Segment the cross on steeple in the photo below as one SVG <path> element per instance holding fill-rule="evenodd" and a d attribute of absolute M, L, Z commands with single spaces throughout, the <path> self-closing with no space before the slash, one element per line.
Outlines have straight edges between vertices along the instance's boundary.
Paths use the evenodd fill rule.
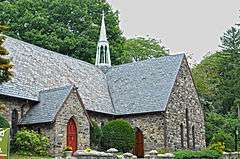
<path fill-rule="evenodd" d="M 95 65 L 98 66 L 108 66 L 110 67 L 111 65 L 110 52 L 109 48 L 109 44 L 107 40 L 106 30 L 105 23 L 105 16 L 103 11 L 102 15 L 102 19 L 100 33 L 99 40 L 97 46 L 96 58 Z"/>

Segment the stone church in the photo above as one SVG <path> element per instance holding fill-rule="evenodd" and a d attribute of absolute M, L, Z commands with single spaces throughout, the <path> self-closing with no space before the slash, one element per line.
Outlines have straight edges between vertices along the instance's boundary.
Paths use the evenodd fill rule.
<path fill-rule="evenodd" d="M 91 121 L 96 121 L 99 125 L 103 124 L 112 119 L 124 119 L 130 122 L 136 131 L 136 142 L 133 151 L 139 157 L 143 156 L 144 151 L 161 148 L 182 149 L 180 148 L 199 149 L 205 147 L 204 117 L 203 113 L 186 58 L 184 54 L 173 55 L 115 66 L 111 66 L 110 54 L 103 15 L 99 41 L 97 46 L 96 61 L 95 65 L 79 60 L 51 51 L 39 47 L 7 36 L 4 46 L 10 53 L 10 55 L 13 59 L 14 69 L 14 76 L 12 80 L 4 84 L 0 85 L 0 94 L 3 98 L 6 106 L 6 109 L 3 115 L 11 125 L 13 135 L 20 127 L 25 127 L 33 129 L 40 133 L 45 133 L 49 138 L 51 145 L 49 150 L 51 154 L 56 154 L 61 153 L 65 145 L 72 146 L 75 150 L 78 148 L 85 148 L 90 146 L 90 127 Z"/>

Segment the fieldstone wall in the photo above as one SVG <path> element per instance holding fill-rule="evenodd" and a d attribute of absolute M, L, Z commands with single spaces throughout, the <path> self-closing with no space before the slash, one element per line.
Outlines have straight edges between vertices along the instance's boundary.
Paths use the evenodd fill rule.
<path fill-rule="evenodd" d="M 88 111 L 88 114 L 91 120 L 96 122 L 98 125 L 98 126 L 102 126 L 106 124 L 106 123 L 114 118 L 114 116 L 112 115 L 101 113 L 94 112 L 90 111 Z"/>
<path fill-rule="evenodd" d="M 160 148 L 164 147 L 164 113 L 162 112 L 158 112 L 154 113 L 151 113 L 135 115 L 131 115 L 123 117 L 120 117 L 130 122 L 133 127 L 138 128 L 143 132 L 144 138 L 144 151 L 149 151 L 153 149 Z"/>
<path fill-rule="evenodd" d="M 178 73 L 174 87 L 170 97 L 166 112 L 166 146 L 171 148 L 176 149 L 182 148 L 181 141 L 181 129 L 180 125 L 183 124 L 183 138 L 184 148 L 193 148 L 193 132 L 195 136 L 195 148 L 198 149 L 205 147 L 205 139 L 204 114 L 197 94 L 189 68 L 187 63 L 186 58 L 183 59 L 179 73 Z M 188 118 L 189 146 L 187 146 L 187 128 L 186 111 L 188 111 Z M 194 126 L 194 131 L 192 130 Z"/>
<path fill-rule="evenodd" d="M 2 96 L 1 97 L 2 102 L 5 106 L 5 108 L 3 112 L 1 112 L 1 116 L 2 114 L 3 116 L 9 123 L 10 125 L 11 123 L 12 116 L 12 112 L 15 108 L 17 110 L 18 114 L 18 121 L 20 121 L 20 120 L 23 116 L 30 108 L 30 107 L 32 104 L 32 102 L 24 99 L 10 97 Z"/>
<path fill-rule="evenodd" d="M 55 147 L 54 154 L 58 154 L 62 152 L 64 147 L 67 143 L 66 144 L 67 138 L 66 140 L 67 134 L 67 124 L 70 118 L 74 119 L 77 126 L 78 138 L 78 148 L 85 148 L 90 146 L 90 125 L 88 117 L 85 110 L 84 109 L 79 100 L 76 90 L 72 92 L 71 92 L 68 98 L 61 109 L 58 113 L 54 124 L 54 136 L 52 136 L 52 140 Z"/>

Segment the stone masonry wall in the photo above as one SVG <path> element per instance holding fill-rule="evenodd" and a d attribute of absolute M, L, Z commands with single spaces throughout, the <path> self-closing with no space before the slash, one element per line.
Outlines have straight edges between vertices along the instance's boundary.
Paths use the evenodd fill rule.
<path fill-rule="evenodd" d="M 200 103 L 198 97 L 192 78 L 186 59 L 184 57 L 179 73 L 178 73 L 174 87 L 170 97 L 166 112 L 166 146 L 174 149 L 181 148 L 181 130 L 180 125 L 183 124 L 184 148 L 187 148 L 187 134 L 186 113 L 186 109 L 188 109 L 189 127 L 189 148 L 193 148 L 193 139 L 192 128 L 194 125 L 195 137 L 195 148 L 198 149 L 205 147 L 205 141 L 204 120 L 204 116 L 202 108 Z"/>
<path fill-rule="evenodd" d="M 144 138 L 144 151 L 149 151 L 153 149 L 160 148 L 164 147 L 164 113 L 158 112 L 154 113 L 151 113 L 135 115 L 128 116 L 122 117 L 121 118 L 129 121 L 133 127 L 138 128 L 143 132 Z"/>
<path fill-rule="evenodd" d="M 98 113 L 90 111 L 88 111 L 88 114 L 91 120 L 96 122 L 98 125 L 98 126 L 102 126 L 106 124 L 106 123 L 114 118 L 113 115 L 106 114 L 102 113 Z"/>
<path fill-rule="evenodd" d="M 10 125 L 11 123 L 12 116 L 12 112 L 15 108 L 17 110 L 18 114 L 18 121 L 20 121 L 20 120 L 25 113 L 29 110 L 31 103 L 30 101 L 17 98 L 8 97 L 4 96 L 1 96 L 1 99 L 3 103 L 5 106 L 5 108 L 3 112 L 1 112 L 1 113 L 5 119 L 9 122 Z"/>
<path fill-rule="evenodd" d="M 78 148 L 85 148 L 90 146 L 90 125 L 88 117 L 86 116 L 84 108 L 82 107 L 80 102 L 75 91 L 73 91 L 65 102 L 63 106 L 56 116 L 56 119 L 53 128 L 53 132 L 50 137 L 51 139 L 52 145 L 54 145 L 54 154 L 58 154 L 61 153 L 64 147 L 67 143 L 67 124 L 70 118 L 72 118 L 75 120 L 77 127 L 78 137 L 77 135 L 78 144 Z"/>

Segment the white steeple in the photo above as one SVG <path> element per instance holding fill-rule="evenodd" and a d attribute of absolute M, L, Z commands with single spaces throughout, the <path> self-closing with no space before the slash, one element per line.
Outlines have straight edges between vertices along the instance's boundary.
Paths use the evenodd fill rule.
<path fill-rule="evenodd" d="M 106 31 L 105 22 L 104 17 L 105 19 L 104 13 L 103 11 L 102 16 L 102 20 L 100 33 L 99 40 L 97 46 L 96 58 L 95 65 L 98 66 L 109 66 L 110 68 L 111 64 L 110 53 L 109 47 L 109 44 L 107 40 Z"/>

